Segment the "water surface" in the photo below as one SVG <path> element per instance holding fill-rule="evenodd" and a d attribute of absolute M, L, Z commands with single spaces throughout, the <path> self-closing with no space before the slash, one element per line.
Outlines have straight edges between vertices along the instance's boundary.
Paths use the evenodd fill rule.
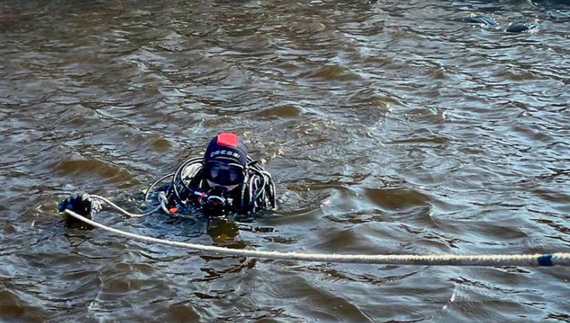
<path fill-rule="evenodd" d="M 0 176 L 4 188 L 0 198 L 0 322 L 569 322 L 570 274 L 564 268 L 474 267 L 428 267 L 327 264 L 197 255 L 194 251 L 136 241 L 104 232 L 66 229 L 56 210 L 57 202 L 70 193 L 82 191 L 108 196 L 133 211 L 140 207 L 141 189 L 189 157 L 201 154 L 208 140 L 221 130 L 232 130 L 245 137 L 251 156 L 263 161 L 274 177 L 282 202 L 279 211 L 249 225 L 267 230 L 240 230 L 226 226 L 205 233 L 203 223 L 194 224 L 159 214 L 142 219 L 129 219 L 107 209 L 97 220 L 123 230 L 178 241 L 263 250 L 366 254 L 461 254 L 569 252 L 569 131 L 570 25 L 563 19 L 548 19 L 546 1 L 536 8 L 523 1 L 354 1 L 102 0 L 96 1 L 28 0 L 0 3 Z M 513 21 L 541 19 L 537 34 L 511 34 L 459 22 L 472 11 L 492 15 L 503 27 Z M 551 10 L 562 16 L 563 4 Z"/>

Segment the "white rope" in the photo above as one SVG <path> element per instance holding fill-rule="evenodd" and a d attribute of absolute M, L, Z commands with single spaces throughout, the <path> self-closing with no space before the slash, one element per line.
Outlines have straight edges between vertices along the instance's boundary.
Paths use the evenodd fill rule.
<path fill-rule="evenodd" d="M 422 265 L 477 266 L 570 266 L 570 253 L 537 254 L 527 255 L 455 255 L 448 254 L 434 255 L 350 255 L 328 254 L 313 254 L 290 252 L 286 253 L 271 251 L 262 251 L 224 248 L 153 238 L 115 229 L 93 221 L 69 210 L 65 210 L 64 212 L 90 225 L 121 235 L 145 241 L 192 249 L 200 252 L 221 255 L 230 255 L 274 259 L 337 263 L 357 263 L 403 265 Z"/>

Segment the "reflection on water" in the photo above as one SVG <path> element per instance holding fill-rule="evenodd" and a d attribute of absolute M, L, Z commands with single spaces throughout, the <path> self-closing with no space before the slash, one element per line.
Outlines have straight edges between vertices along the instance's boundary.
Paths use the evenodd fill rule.
<path fill-rule="evenodd" d="M 523 253 L 568 251 L 569 174 L 568 85 L 570 78 L 568 4 L 551 1 L 429 1 L 243 1 L 27 0 L 0 4 L 0 176 L 5 188 L 0 197 L 0 282 L 0 321 L 13 322 L 189 322 L 252 321 L 281 322 L 528 322 L 569 320 L 567 271 L 511 267 L 491 268 L 414 267 L 307 263 L 201 255 L 193 251 L 136 241 L 97 230 L 67 229 L 56 211 L 57 201 L 77 190 L 108 196 L 129 209 L 138 208 L 141 189 L 188 157 L 200 154 L 209 138 L 223 129 L 242 134 L 253 157 L 264 160 L 277 183 L 281 210 L 250 224 L 218 223 L 206 231 L 206 225 L 160 215 L 130 220 L 106 210 L 97 219 L 122 230 L 178 241 L 264 250 L 367 254 L 402 253 Z M 490 15 L 503 27 L 510 22 L 541 20 L 538 33 L 511 34 L 459 21 L 474 12 Z"/>

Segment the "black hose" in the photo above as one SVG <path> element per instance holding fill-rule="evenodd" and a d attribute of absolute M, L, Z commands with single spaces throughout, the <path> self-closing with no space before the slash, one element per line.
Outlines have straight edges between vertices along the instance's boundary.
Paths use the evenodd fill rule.
<path fill-rule="evenodd" d="M 248 215 L 264 209 L 272 208 L 276 208 L 275 186 L 272 179 L 271 175 L 261 167 L 257 161 L 255 161 L 248 156 L 248 164 L 246 167 L 246 182 L 248 185 L 242 184 L 241 192 L 242 212 L 246 212 Z M 168 200 L 175 199 L 176 203 L 186 206 L 189 199 L 181 197 L 181 190 L 188 192 L 200 191 L 199 189 L 195 190 L 187 185 L 202 171 L 202 165 L 190 174 L 183 174 L 186 168 L 198 163 L 202 164 L 204 158 L 196 157 L 187 160 L 180 164 L 174 173 L 163 176 L 151 184 L 145 193 L 145 201 L 147 201 L 150 194 L 157 184 L 166 179 L 171 177 L 170 187 L 167 189 L 166 194 Z M 248 200 L 245 199 L 247 189 Z M 247 210 L 243 209 L 247 205 Z"/>

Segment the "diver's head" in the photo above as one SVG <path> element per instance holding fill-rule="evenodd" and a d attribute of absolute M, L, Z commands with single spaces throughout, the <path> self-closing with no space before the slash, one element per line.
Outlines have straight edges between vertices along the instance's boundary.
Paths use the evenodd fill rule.
<path fill-rule="evenodd" d="M 203 170 L 207 181 L 210 187 L 215 188 L 223 188 L 228 191 L 231 191 L 244 183 L 246 175 L 247 159 L 247 151 L 243 141 L 234 133 L 228 132 L 224 132 L 219 134 L 211 140 L 207 147 L 204 157 L 204 165 Z"/>

